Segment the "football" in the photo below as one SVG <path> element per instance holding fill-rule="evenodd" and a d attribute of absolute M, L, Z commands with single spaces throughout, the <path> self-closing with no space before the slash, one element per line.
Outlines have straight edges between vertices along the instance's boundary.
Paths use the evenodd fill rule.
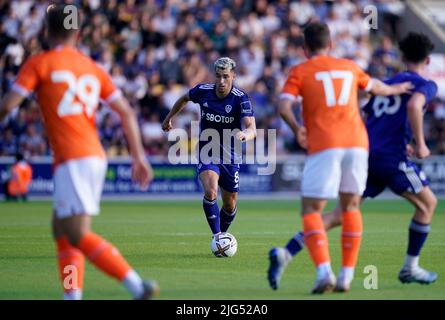
<path fill-rule="evenodd" d="M 211 247 L 211 249 L 213 253 L 216 257 L 230 257 L 234 256 L 237 250 L 237 241 L 235 237 L 231 234 L 227 232 L 224 232 L 219 234 L 212 238 Z"/>

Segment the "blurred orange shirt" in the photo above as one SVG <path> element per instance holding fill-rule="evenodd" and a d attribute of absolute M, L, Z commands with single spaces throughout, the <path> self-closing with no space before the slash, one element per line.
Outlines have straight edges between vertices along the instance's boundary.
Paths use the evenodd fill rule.
<path fill-rule="evenodd" d="M 8 184 L 8 191 L 10 195 L 27 194 L 29 186 L 32 180 L 32 167 L 26 162 L 22 161 L 13 165 L 11 174 L 11 178 Z"/>
<path fill-rule="evenodd" d="M 282 90 L 281 97 L 294 99 L 298 96 L 303 97 L 303 115 L 304 125 L 307 129 L 308 153 L 311 154 L 331 148 L 344 148 L 359 147 L 368 149 L 368 138 L 365 126 L 360 115 L 358 103 L 358 88 L 369 90 L 372 84 L 371 77 L 363 71 L 351 60 L 334 58 L 329 56 L 316 56 L 303 63 L 292 68 Z"/>
<path fill-rule="evenodd" d="M 106 157 L 100 142 L 95 124 L 95 112 L 101 99 L 110 102 L 120 95 L 120 91 L 115 87 L 109 74 L 88 57 L 73 47 L 67 46 L 62 46 L 33 56 L 28 59 L 21 69 L 12 89 L 26 97 L 31 91 L 35 91 L 42 113 L 49 141 L 54 154 L 54 165 L 70 160 L 90 156 Z"/>

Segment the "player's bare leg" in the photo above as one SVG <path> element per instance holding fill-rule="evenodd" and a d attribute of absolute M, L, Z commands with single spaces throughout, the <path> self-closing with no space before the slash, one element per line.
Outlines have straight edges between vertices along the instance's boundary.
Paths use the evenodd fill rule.
<path fill-rule="evenodd" d="M 437 199 L 436 197 L 427 185 L 420 193 L 416 194 L 406 192 L 401 195 L 411 202 L 415 207 L 415 212 L 413 218 L 418 222 L 425 224 L 430 224 L 432 220 L 437 204 Z"/>
<path fill-rule="evenodd" d="M 199 178 L 202 184 L 204 191 L 204 195 L 207 199 L 212 200 L 217 198 L 218 190 L 218 182 L 219 176 L 215 171 L 211 170 L 206 170 L 202 172 L 201 172 L 199 176 Z"/>
<path fill-rule="evenodd" d="M 316 281 L 311 293 L 316 294 L 320 294 L 331 290 L 335 287 L 336 279 L 331 267 L 329 254 L 328 241 L 321 214 L 322 213 L 327 201 L 322 199 L 319 199 L 303 197 L 302 202 L 303 225 L 305 242 L 312 260 L 317 268 L 317 276 Z"/>
<path fill-rule="evenodd" d="M 340 204 L 338 204 L 334 209 L 333 211 L 325 213 L 322 214 L 323 223 L 326 231 L 328 231 L 334 228 L 342 225 L 342 209 Z"/>
<path fill-rule="evenodd" d="M 342 251 L 342 267 L 337 280 L 335 291 L 340 292 L 344 292 L 349 291 L 354 275 L 354 271 L 357 261 L 361 242 L 363 226 L 361 212 L 360 210 L 361 196 L 359 195 L 348 193 L 340 193 L 340 202 L 342 221 L 342 233 L 341 237 Z"/>
<path fill-rule="evenodd" d="M 70 244 L 77 247 L 80 241 L 87 233 L 91 231 L 91 216 L 84 214 L 81 214 L 62 219 L 57 219 L 59 224 L 62 226 L 64 233 L 67 237 Z"/>
<path fill-rule="evenodd" d="M 403 283 L 410 283 L 415 282 L 423 284 L 429 284 L 435 281 L 438 276 L 435 272 L 427 271 L 419 266 L 419 255 L 421 250 L 430 230 L 430 225 L 437 204 L 437 200 L 430 188 L 426 185 L 419 194 L 417 194 L 406 192 L 401 195 L 415 206 L 415 212 L 409 228 L 409 237 L 407 253 L 404 265 L 399 273 L 399 280 Z"/>
<path fill-rule="evenodd" d="M 207 221 L 211 229 L 213 235 L 217 235 L 221 232 L 220 223 L 220 213 L 217 202 L 218 188 L 218 183 L 219 175 L 215 171 L 211 170 L 205 170 L 200 173 L 199 177 L 203 187 L 204 191 L 203 206 L 204 212 L 206 216 Z"/>
<path fill-rule="evenodd" d="M 237 198 L 238 192 L 231 192 L 227 191 L 220 187 L 223 204 L 220 213 L 220 222 L 221 232 L 227 232 L 231 224 L 235 218 L 237 211 Z"/>
<path fill-rule="evenodd" d="M 75 247 L 93 263 L 98 268 L 105 273 L 121 282 L 132 295 L 136 299 L 151 299 L 159 293 L 159 287 L 155 281 L 143 281 L 114 246 L 91 230 L 91 216 L 86 214 L 79 214 L 67 218 L 57 219 L 54 223 L 56 232 L 63 232 L 67 239 L 70 247 Z"/>

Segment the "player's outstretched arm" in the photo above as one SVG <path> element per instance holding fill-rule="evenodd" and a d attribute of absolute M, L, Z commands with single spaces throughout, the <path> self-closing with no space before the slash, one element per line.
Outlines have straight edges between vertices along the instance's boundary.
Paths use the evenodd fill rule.
<path fill-rule="evenodd" d="M 0 121 L 2 121 L 9 112 L 11 112 L 13 109 L 21 104 L 25 98 L 25 97 L 17 92 L 13 91 L 9 91 L 3 98 L 0 102 Z"/>
<path fill-rule="evenodd" d="M 414 149 L 414 153 L 417 158 L 422 159 L 426 158 L 430 155 L 430 151 L 426 144 L 424 136 L 423 125 L 423 107 L 427 101 L 423 93 L 415 92 L 408 102 L 407 107 L 408 118 L 413 135 L 416 143 Z"/>
<path fill-rule="evenodd" d="M 119 115 L 122 122 L 123 129 L 129 145 L 130 153 L 133 159 L 132 170 L 133 180 L 139 183 L 143 188 L 147 187 L 153 178 L 153 172 L 150 164 L 147 162 L 142 145 L 140 133 L 135 113 L 128 103 L 128 102 L 124 97 L 120 97 L 110 102 L 109 106 Z"/>
<path fill-rule="evenodd" d="M 177 100 L 168 114 L 164 120 L 162 124 L 162 129 L 167 132 L 172 129 L 172 124 L 171 122 L 174 117 L 180 112 L 184 109 L 187 103 L 190 99 L 188 93 L 186 93 Z"/>
<path fill-rule="evenodd" d="M 406 93 L 411 93 L 410 89 L 413 89 L 413 84 L 410 82 L 406 82 L 390 85 L 388 85 L 378 79 L 374 78 L 370 81 L 372 81 L 372 86 L 370 91 L 369 92 L 374 95 L 384 96 L 399 95 Z"/>
<path fill-rule="evenodd" d="M 245 116 L 247 117 L 243 117 L 243 120 L 244 130 L 241 131 L 237 133 L 236 138 L 241 141 L 247 141 L 255 139 L 257 134 L 256 129 L 256 122 L 254 117 L 252 115 L 251 117 Z"/>

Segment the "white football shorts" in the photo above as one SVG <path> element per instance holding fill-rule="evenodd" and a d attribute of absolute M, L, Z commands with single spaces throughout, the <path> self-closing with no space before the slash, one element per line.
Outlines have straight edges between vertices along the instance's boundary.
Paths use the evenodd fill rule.
<path fill-rule="evenodd" d="M 303 197 L 322 199 L 333 199 L 338 197 L 339 193 L 349 193 L 358 195 L 362 195 L 366 187 L 368 168 L 368 150 L 361 148 L 332 148 L 309 155 L 306 159 L 302 177 L 301 192 Z"/>
<path fill-rule="evenodd" d="M 70 160 L 58 165 L 55 170 L 53 179 L 54 183 L 54 206 L 56 217 L 60 219 L 70 217 L 74 215 L 81 214 L 95 215 L 99 214 L 99 208 L 101 195 L 104 183 L 107 166 L 107 162 L 104 158 L 96 157 L 86 157 L 84 158 Z"/>

